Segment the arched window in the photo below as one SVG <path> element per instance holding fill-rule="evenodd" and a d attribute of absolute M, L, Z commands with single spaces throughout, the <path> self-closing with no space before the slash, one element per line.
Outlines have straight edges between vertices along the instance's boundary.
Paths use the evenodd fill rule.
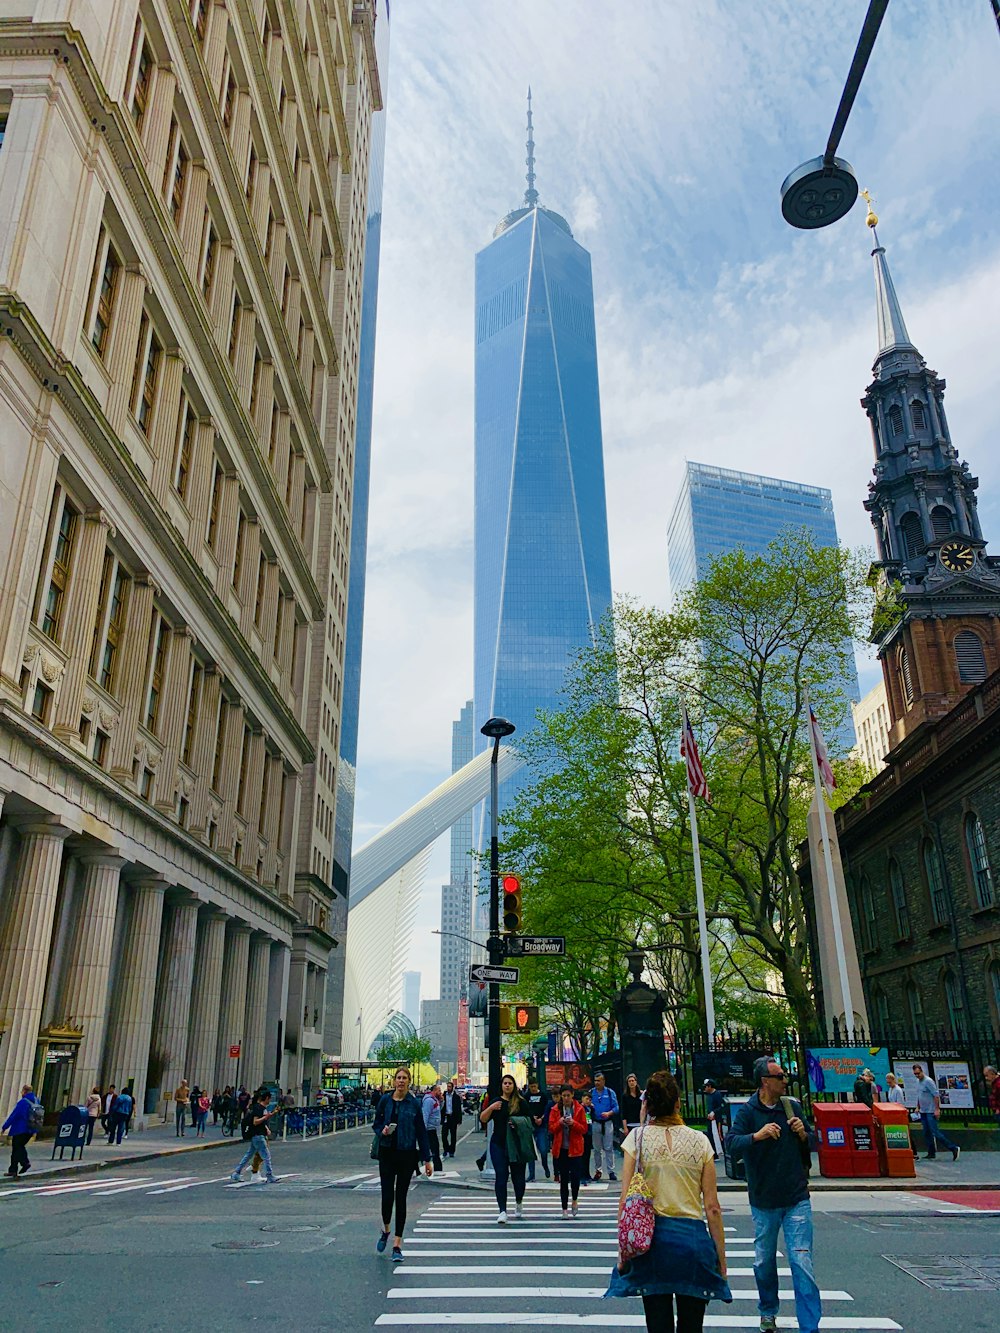
<path fill-rule="evenodd" d="M 867 951 L 878 949 L 878 934 L 874 898 L 871 885 L 867 875 L 862 875 L 859 890 L 859 912 L 862 947 Z"/>
<path fill-rule="evenodd" d="M 991 868 L 988 855 L 984 828 L 979 816 L 971 812 L 965 818 L 965 836 L 976 893 L 978 907 L 984 908 L 992 906 L 994 901 L 994 893 Z"/>
<path fill-rule="evenodd" d="M 945 888 L 943 872 L 938 851 L 931 839 L 925 838 L 922 844 L 922 857 L 934 924 L 946 924 L 949 918 L 947 896 Z"/>
<path fill-rule="evenodd" d="M 913 704 L 914 696 L 909 660 L 905 647 L 900 646 L 898 654 L 898 670 L 905 700 L 907 704 Z"/>
<path fill-rule="evenodd" d="M 890 1009 L 887 995 L 881 988 L 877 988 L 873 993 L 876 1027 L 875 1035 L 884 1040 L 888 1034 L 891 1020 L 890 1015 Z"/>
<path fill-rule="evenodd" d="M 963 1035 L 966 1029 L 966 1021 L 964 1004 L 961 987 L 954 973 L 949 969 L 943 975 L 943 986 L 950 1032 L 951 1036 L 956 1037 Z"/>
<path fill-rule="evenodd" d="M 899 527 L 903 542 L 903 554 L 906 559 L 918 558 L 923 552 L 925 541 L 920 517 L 915 511 L 906 511 L 899 520 Z"/>
<path fill-rule="evenodd" d="M 888 417 L 891 429 L 893 435 L 899 435 L 903 433 L 903 421 L 902 410 L 898 404 L 894 404 L 888 411 Z"/>
<path fill-rule="evenodd" d="M 913 399 L 910 405 L 912 418 L 914 429 L 919 430 L 923 430 L 926 424 L 925 405 L 920 399 Z"/>
<path fill-rule="evenodd" d="M 945 538 L 954 530 L 955 524 L 952 512 L 947 506 L 937 505 L 931 509 L 931 518 L 933 535 L 936 540 Z"/>
<path fill-rule="evenodd" d="M 925 1026 L 925 1020 L 921 994 L 919 988 L 910 980 L 905 986 L 910 1022 L 915 1033 L 923 1030 Z"/>
<path fill-rule="evenodd" d="M 987 667 L 982 641 L 976 633 L 970 630 L 961 630 L 955 637 L 953 645 L 957 664 L 960 683 L 979 683 L 986 679 Z"/>
<path fill-rule="evenodd" d="M 891 859 L 889 863 L 889 876 L 890 896 L 893 909 L 897 935 L 898 939 L 909 939 L 911 932 L 909 911 L 905 887 L 899 865 L 895 859 Z"/>

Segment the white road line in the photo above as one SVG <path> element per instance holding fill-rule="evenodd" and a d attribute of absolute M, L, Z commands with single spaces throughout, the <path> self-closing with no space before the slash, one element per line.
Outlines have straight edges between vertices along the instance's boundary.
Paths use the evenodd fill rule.
<path fill-rule="evenodd" d="M 256 1182 L 251 1179 L 233 1182 L 230 1177 L 230 1182 L 227 1188 L 232 1189 L 239 1189 L 256 1186 L 264 1182 Z M 283 1175 L 277 1175 L 277 1180 L 280 1181 L 290 1179 L 296 1177 L 302 1173 L 290 1173 Z"/>
<path fill-rule="evenodd" d="M 553 1231 L 549 1234 L 532 1236 L 524 1232 L 518 1235 L 513 1227 L 509 1230 L 499 1228 L 489 1237 L 471 1237 L 414 1235 L 408 1243 L 412 1245 L 426 1247 L 432 1246 L 452 1249 L 470 1247 L 512 1246 L 525 1244 L 535 1240 L 541 1243 L 567 1245 L 577 1247 L 605 1247 L 609 1245 L 609 1238 L 605 1236 L 581 1236 L 577 1233 L 566 1234 L 572 1230 L 572 1222 L 566 1222 L 564 1230 Z M 734 1257 L 753 1257 L 753 1251 L 747 1244 L 727 1247 L 727 1255 Z M 777 1257 L 784 1257 L 779 1249 Z"/>
<path fill-rule="evenodd" d="M 372 1177 L 370 1172 L 359 1173 L 339 1178 L 331 1183 L 337 1185 L 362 1180 L 366 1180 Z"/>
<path fill-rule="evenodd" d="M 588 1288 L 582 1287 L 517 1287 L 513 1286 L 491 1287 L 459 1287 L 415 1287 L 390 1289 L 386 1295 L 391 1299 L 435 1299 L 451 1301 L 457 1299 L 472 1300 L 543 1299 L 600 1299 L 604 1297 L 605 1287 Z M 854 1299 L 847 1291 L 823 1290 L 820 1294 L 822 1300 L 833 1302 L 849 1302 Z M 731 1291 L 734 1300 L 759 1300 L 759 1292 L 756 1288 Z M 794 1291 L 779 1291 L 779 1300 L 794 1301 Z"/>
<path fill-rule="evenodd" d="M 114 1183 L 123 1183 L 129 1179 L 123 1176 L 122 1178 L 96 1178 L 86 1181 L 79 1181 L 75 1180 L 62 1182 L 49 1181 L 34 1187 L 12 1189 L 3 1192 L 0 1197 L 17 1197 L 43 1193 L 49 1194 L 78 1192 L 85 1190 L 95 1189 L 102 1185 Z"/>
<path fill-rule="evenodd" d="M 407 1263 L 394 1269 L 394 1277 L 417 1275 L 463 1276 L 516 1274 L 521 1275 L 607 1275 L 609 1270 L 607 1265 L 572 1264 L 556 1265 L 515 1264 L 505 1265 L 495 1264 L 470 1265 L 454 1264 L 411 1264 Z M 731 1278 L 747 1278 L 755 1276 L 753 1267 L 730 1267 L 727 1274 Z M 791 1268 L 778 1268 L 778 1277 L 791 1277 Z"/>
<path fill-rule="evenodd" d="M 184 1190 L 211 1183 L 219 1183 L 229 1179 L 229 1175 L 205 1180 L 191 1179 L 190 1183 L 169 1186 L 165 1188 L 161 1188 L 150 1190 L 146 1193 L 152 1195 L 165 1194 Z"/>
<path fill-rule="evenodd" d="M 383 1314 L 375 1321 L 376 1326 L 423 1325 L 502 1324 L 506 1326 L 567 1326 L 579 1328 L 624 1329 L 646 1329 L 645 1315 L 616 1314 L 610 1311 L 590 1315 L 556 1312 L 524 1312 L 502 1313 L 446 1310 L 430 1312 L 405 1311 L 399 1314 Z M 820 1324 L 821 1333 L 880 1333 L 884 1331 L 902 1332 L 902 1326 L 889 1318 L 835 1317 L 822 1317 Z M 733 1329 L 759 1329 L 759 1315 L 711 1315 L 705 1315 L 704 1326 L 708 1328 Z M 778 1329 L 797 1329 L 795 1316 L 778 1317 Z"/>
<path fill-rule="evenodd" d="M 148 1177 L 129 1184 L 116 1186 L 109 1189 L 101 1189 L 94 1191 L 93 1197 L 106 1196 L 148 1188 L 151 1182 L 155 1183 L 154 1178 Z M 173 1177 L 162 1183 L 172 1183 L 185 1177 Z"/>

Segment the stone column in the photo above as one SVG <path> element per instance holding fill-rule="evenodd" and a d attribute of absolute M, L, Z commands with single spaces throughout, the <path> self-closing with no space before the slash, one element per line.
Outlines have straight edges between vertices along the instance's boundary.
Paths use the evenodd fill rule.
<path fill-rule="evenodd" d="M 198 782 L 190 813 L 190 830 L 202 836 L 207 825 L 217 723 L 219 711 L 222 679 L 218 667 L 211 665 L 205 668 L 197 717 L 194 743 L 190 766 L 197 775 Z"/>
<path fill-rule="evenodd" d="M 158 733 L 164 747 L 159 767 L 157 789 L 158 793 L 157 808 L 172 817 L 176 816 L 175 790 L 180 749 L 184 732 L 192 666 L 191 653 L 195 635 L 188 626 L 179 626 L 170 631 L 171 641 L 167 661 L 158 725 Z"/>
<path fill-rule="evenodd" d="M 71 1102 L 82 1104 L 90 1090 L 99 1080 L 108 1021 L 110 972 L 119 894 L 120 873 L 124 860 L 111 852 L 90 852 L 79 856 L 83 871 L 76 914 L 76 925 L 67 966 L 67 977 L 62 1004 L 64 1014 L 84 1030 L 77 1057 L 71 1094 Z"/>
<path fill-rule="evenodd" d="M 107 514 L 99 510 L 85 515 L 78 551 L 73 564 L 63 615 L 64 632 L 62 645 L 67 657 L 66 669 L 61 679 L 54 712 L 53 731 L 61 740 L 79 743 L 81 711 L 97 613 L 104 556 L 108 537 L 114 536 L 115 530 Z"/>
<path fill-rule="evenodd" d="M 176 83 L 176 77 L 169 63 L 157 64 L 143 136 L 150 179 L 160 181 L 163 175 Z"/>
<path fill-rule="evenodd" d="M 143 1117 L 164 899 L 167 882 L 160 876 L 149 876 L 133 882 L 131 911 L 113 998 L 112 1017 L 104 1070 L 104 1081 L 123 1086 L 132 1080 L 137 1118 Z"/>
<path fill-rule="evenodd" d="M 184 369 L 184 360 L 177 349 L 164 350 L 158 377 L 154 420 L 152 425 L 151 444 L 155 458 L 152 474 L 152 488 L 158 501 L 163 504 L 174 480 L 178 434 L 179 413 Z"/>
<path fill-rule="evenodd" d="M 188 1069 L 188 1038 L 199 902 L 195 897 L 187 895 L 173 904 L 165 934 L 151 1044 L 151 1056 L 162 1059 L 161 1094 L 171 1093 L 183 1077 L 188 1077 L 193 1088 L 195 1080 Z"/>
<path fill-rule="evenodd" d="M 222 1086 L 236 1078 L 236 1062 L 229 1057 L 230 1047 L 244 1043 L 250 932 L 249 926 L 237 922 L 227 933 L 222 972 L 221 998 L 215 1070 L 215 1084 Z M 243 1078 L 241 1059 L 240 1077 Z"/>
<path fill-rule="evenodd" d="M 15 823 L 22 839 L 0 943 L 0 1026 L 7 1026 L 0 1043 L 0 1104 L 7 1112 L 19 1098 L 21 1086 L 32 1081 L 61 871 L 64 841 L 71 830 L 43 818 Z"/>
<path fill-rule="evenodd" d="M 188 163 L 187 178 L 181 210 L 177 220 L 179 236 L 184 253 L 184 262 L 192 281 L 197 282 L 197 277 L 209 181 L 209 173 L 204 160 L 194 158 Z"/>
<path fill-rule="evenodd" d="M 121 664 L 120 687 L 122 710 L 111 745 L 110 774 L 128 785 L 132 783 L 136 734 L 145 701 L 144 688 L 149 661 L 151 620 L 154 600 L 160 588 L 148 574 L 137 576 L 133 583 L 127 613 Z"/>
<path fill-rule="evenodd" d="M 246 821 L 248 834 L 244 848 L 244 867 L 239 867 L 250 876 L 255 876 L 256 870 L 258 837 L 260 830 L 261 807 L 265 760 L 266 738 L 262 731 L 253 731 L 250 736 L 248 748 L 248 760 L 244 794 L 243 807 L 240 813 Z"/>
<path fill-rule="evenodd" d="M 245 723 L 245 707 L 242 700 L 228 701 L 224 700 L 222 705 L 223 711 L 223 757 L 219 779 L 215 789 L 224 804 L 219 823 L 217 849 L 224 853 L 231 850 L 234 837 L 234 824 L 242 751 L 243 734 Z"/>
<path fill-rule="evenodd" d="M 266 1051 L 265 1052 L 267 1008 L 271 942 L 268 936 L 255 933 L 250 943 L 245 1020 L 244 1024 L 245 1042 L 245 1058 L 243 1062 L 241 1073 L 248 1089 L 253 1090 L 264 1080 Z"/>
<path fill-rule="evenodd" d="M 187 1075 L 192 1084 L 197 1080 L 202 1087 L 209 1085 L 213 1090 L 216 1085 L 214 1078 L 219 1027 L 220 1004 L 227 917 L 223 912 L 210 910 L 199 915 L 190 1005 L 187 1051 Z"/>

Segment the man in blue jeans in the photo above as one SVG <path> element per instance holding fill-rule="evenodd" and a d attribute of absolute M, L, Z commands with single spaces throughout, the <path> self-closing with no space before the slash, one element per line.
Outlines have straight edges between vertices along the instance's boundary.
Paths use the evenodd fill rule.
<path fill-rule="evenodd" d="M 929 1161 L 936 1157 L 936 1147 L 939 1142 L 952 1153 L 953 1161 L 957 1161 L 960 1154 L 960 1148 L 941 1131 L 939 1126 L 940 1106 L 940 1097 L 938 1087 L 930 1077 L 925 1076 L 922 1065 L 916 1064 L 912 1066 L 917 1085 L 917 1110 L 920 1115 L 925 1141 L 926 1156 Z"/>
<path fill-rule="evenodd" d="M 755 1253 L 754 1274 L 758 1290 L 761 1333 L 776 1330 L 779 1301 L 777 1246 L 779 1231 L 783 1231 L 792 1278 L 799 1333 L 818 1333 L 821 1315 L 820 1293 L 813 1271 L 813 1226 L 808 1181 L 811 1148 L 815 1145 L 815 1136 L 798 1102 L 786 1095 L 787 1076 L 775 1060 L 761 1057 L 753 1067 L 759 1091 L 737 1111 L 729 1138 L 732 1159 L 745 1161 L 750 1205 L 755 1228 Z"/>
<path fill-rule="evenodd" d="M 256 1094 L 251 1104 L 242 1119 L 242 1139 L 247 1146 L 244 1156 L 230 1178 L 235 1183 L 240 1182 L 242 1170 L 251 1160 L 256 1152 L 262 1157 L 266 1184 L 274 1184 L 278 1182 L 274 1175 L 268 1145 L 269 1132 L 268 1121 L 275 1112 L 267 1110 L 271 1095 L 268 1089 L 262 1088 Z"/>

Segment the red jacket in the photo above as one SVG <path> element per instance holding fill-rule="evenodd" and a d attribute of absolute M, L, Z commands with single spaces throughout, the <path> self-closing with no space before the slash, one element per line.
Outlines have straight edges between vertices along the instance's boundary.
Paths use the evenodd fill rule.
<path fill-rule="evenodd" d="M 582 1157 L 584 1150 L 584 1141 L 587 1130 L 586 1114 L 582 1105 L 574 1101 L 573 1120 L 569 1133 L 569 1144 L 568 1153 L 570 1157 Z M 557 1104 L 550 1109 L 548 1127 L 552 1137 L 552 1153 L 554 1159 L 559 1157 L 563 1148 L 563 1119 L 561 1106 Z"/>
<path fill-rule="evenodd" d="M 994 1079 L 990 1090 L 989 1105 L 994 1112 L 1000 1114 L 1000 1076 Z"/>

